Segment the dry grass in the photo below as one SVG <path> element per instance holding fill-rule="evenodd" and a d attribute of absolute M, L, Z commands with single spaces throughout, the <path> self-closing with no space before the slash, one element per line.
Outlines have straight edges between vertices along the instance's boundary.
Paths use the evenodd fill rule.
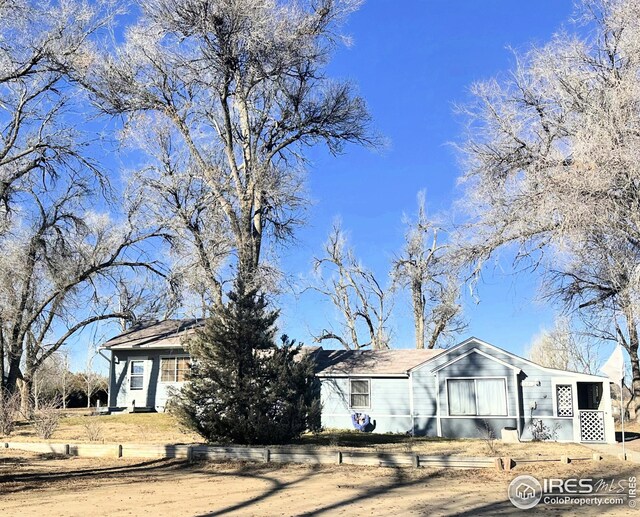
<path fill-rule="evenodd" d="M 58 427 L 51 437 L 49 441 L 54 442 L 66 442 L 81 443 L 90 441 L 87 432 L 87 425 L 97 421 L 100 425 L 100 443 L 128 443 L 172 444 L 202 442 L 202 438 L 197 434 L 184 430 L 172 415 L 161 413 L 146 413 L 91 416 L 80 412 L 66 412 Z M 21 422 L 6 440 L 17 441 L 43 441 L 37 435 L 32 425 L 26 422 Z"/>
<path fill-rule="evenodd" d="M 291 445 L 298 446 L 316 446 L 324 448 L 349 448 L 357 450 L 367 450 L 397 452 L 412 452 L 428 455 L 489 456 L 509 456 L 516 459 L 521 458 L 557 459 L 562 455 L 567 455 L 573 458 L 590 458 L 593 451 L 578 444 L 549 442 L 503 443 L 498 440 L 495 444 L 496 448 L 495 452 L 489 451 L 486 442 L 480 439 L 466 439 L 452 440 L 437 438 L 426 438 L 389 434 L 362 433 L 355 431 L 330 430 L 319 434 L 307 434 Z M 138 443 L 161 444 L 203 443 L 202 437 L 181 427 L 172 415 L 164 413 L 151 413 L 123 414 L 104 416 L 91 416 L 85 411 L 65 412 L 49 442 L 78 443 L 90 442 L 86 427 L 97 421 L 100 428 L 100 443 Z M 6 441 L 42 441 L 30 424 L 22 421 Z"/>
<path fill-rule="evenodd" d="M 544 442 L 502 443 L 498 439 L 495 443 L 495 453 L 490 452 L 485 440 L 479 439 L 464 439 L 452 440 L 440 438 L 427 438 L 388 434 L 362 433 L 355 431 L 340 431 L 334 430 L 316 434 L 305 434 L 297 443 L 301 445 L 317 445 L 332 448 L 346 447 L 364 450 L 407 452 L 412 452 L 429 455 L 490 456 L 509 456 L 513 458 L 558 458 L 564 454 L 575 458 L 590 458 L 592 454 L 591 450 L 579 444 L 568 443 Z"/>

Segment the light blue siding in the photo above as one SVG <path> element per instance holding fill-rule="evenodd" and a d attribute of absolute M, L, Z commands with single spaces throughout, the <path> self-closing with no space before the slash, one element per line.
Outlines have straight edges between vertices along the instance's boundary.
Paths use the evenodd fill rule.
<path fill-rule="evenodd" d="M 172 390 L 179 390 L 184 383 L 160 382 L 160 361 L 161 357 L 183 356 L 187 353 L 180 349 L 166 349 L 163 350 L 113 351 L 111 364 L 109 402 L 109 406 L 122 408 L 130 407 L 134 401 L 136 406 L 163 411 L 171 394 Z M 131 361 L 142 360 L 145 366 L 144 379 L 145 390 L 130 390 L 130 375 Z"/>
<path fill-rule="evenodd" d="M 478 417 L 479 418 L 443 418 L 441 424 L 442 432 L 442 436 L 446 438 L 484 438 L 491 436 L 497 439 L 501 439 L 501 430 L 506 427 L 516 428 L 516 418 L 490 418 L 490 419 Z"/>
<path fill-rule="evenodd" d="M 426 371 L 421 370 L 412 374 L 412 387 L 414 403 L 413 405 L 414 423 L 413 431 L 415 436 L 437 436 L 437 421 L 435 417 L 437 413 L 436 398 L 436 380 L 434 376 Z"/>
<path fill-rule="evenodd" d="M 359 412 L 369 414 L 375 426 L 375 432 L 405 433 L 411 430 L 409 383 L 409 378 L 367 378 L 370 382 L 370 407 L 366 409 L 350 409 L 349 404 L 349 378 L 321 378 L 322 424 L 324 428 L 345 429 L 353 429 L 351 415 L 355 412 Z"/>

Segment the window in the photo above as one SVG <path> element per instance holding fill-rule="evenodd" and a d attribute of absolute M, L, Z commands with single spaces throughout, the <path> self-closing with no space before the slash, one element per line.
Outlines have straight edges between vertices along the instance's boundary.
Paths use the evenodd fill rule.
<path fill-rule="evenodd" d="M 504 379 L 487 378 L 485 379 L 447 379 L 447 391 L 449 410 L 449 415 L 454 416 L 507 416 L 506 384 Z"/>
<path fill-rule="evenodd" d="M 144 370 L 144 361 L 140 360 L 131 360 L 130 379 L 130 390 L 143 390 Z"/>
<path fill-rule="evenodd" d="M 161 358 L 161 382 L 182 382 L 186 381 L 186 376 L 190 367 L 189 358 L 187 357 L 172 357 L 170 358 Z"/>
<path fill-rule="evenodd" d="M 366 408 L 370 407 L 370 380 L 350 380 L 350 407 L 354 409 Z"/>
<path fill-rule="evenodd" d="M 556 392 L 557 414 L 558 417 L 573 417 L 573 401 L 572 386 L 568 385 L 558 384 L 556 387 Z"/>

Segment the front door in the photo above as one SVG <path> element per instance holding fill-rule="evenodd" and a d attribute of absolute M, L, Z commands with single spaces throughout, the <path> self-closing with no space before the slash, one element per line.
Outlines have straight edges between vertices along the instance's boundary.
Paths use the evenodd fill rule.
<path fill-rule="evenodd" d="M 582 442 L 605 442 L 605 413 L 600 407 L 602 399 L 603 387 L 601 382 L 577 382 L 577 394 L 580 429 L 580 438 Z"/>
<path fill-rule="evenodd" d="M 143 407 L 147 407 L 147 400 L 149 377 L 151 367 L 151 361 L 145 358 L 133 359 L 129 361 L 128 370 L 128 407 L 131 409 Z"/>

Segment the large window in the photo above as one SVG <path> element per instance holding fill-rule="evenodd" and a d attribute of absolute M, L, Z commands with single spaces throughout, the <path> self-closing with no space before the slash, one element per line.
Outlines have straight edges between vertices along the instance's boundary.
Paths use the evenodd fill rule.
<path fill-rule="evenodd" d="M 364 380 L 352 380 L 350 382 L 350 407 L 354 409 L 362 409 L 370 407 L 370 382 L 368 379 Z"/>
<path fill-rule="evenodd" d="M 133 360 L 130 364 L 130 390 L 143 390 L 144 374 L 144 361 L 140 360 Z"/>
<path fill-rule="evenodd" d="M 506 384 L 504 379 L 494 378 L 479 378 L 477 379 L 448 379 L 447 384 L 449 411 L 449 415 L 454 416 L 507 416 Z"/>
<path fill-rule="evenodd" d="M 161 382 L 184 382 L 186 379 L 187 373 L 190 367 L 189 358 L 187 357 L 171 357 L 169 358 L 161 358 Z"/>

